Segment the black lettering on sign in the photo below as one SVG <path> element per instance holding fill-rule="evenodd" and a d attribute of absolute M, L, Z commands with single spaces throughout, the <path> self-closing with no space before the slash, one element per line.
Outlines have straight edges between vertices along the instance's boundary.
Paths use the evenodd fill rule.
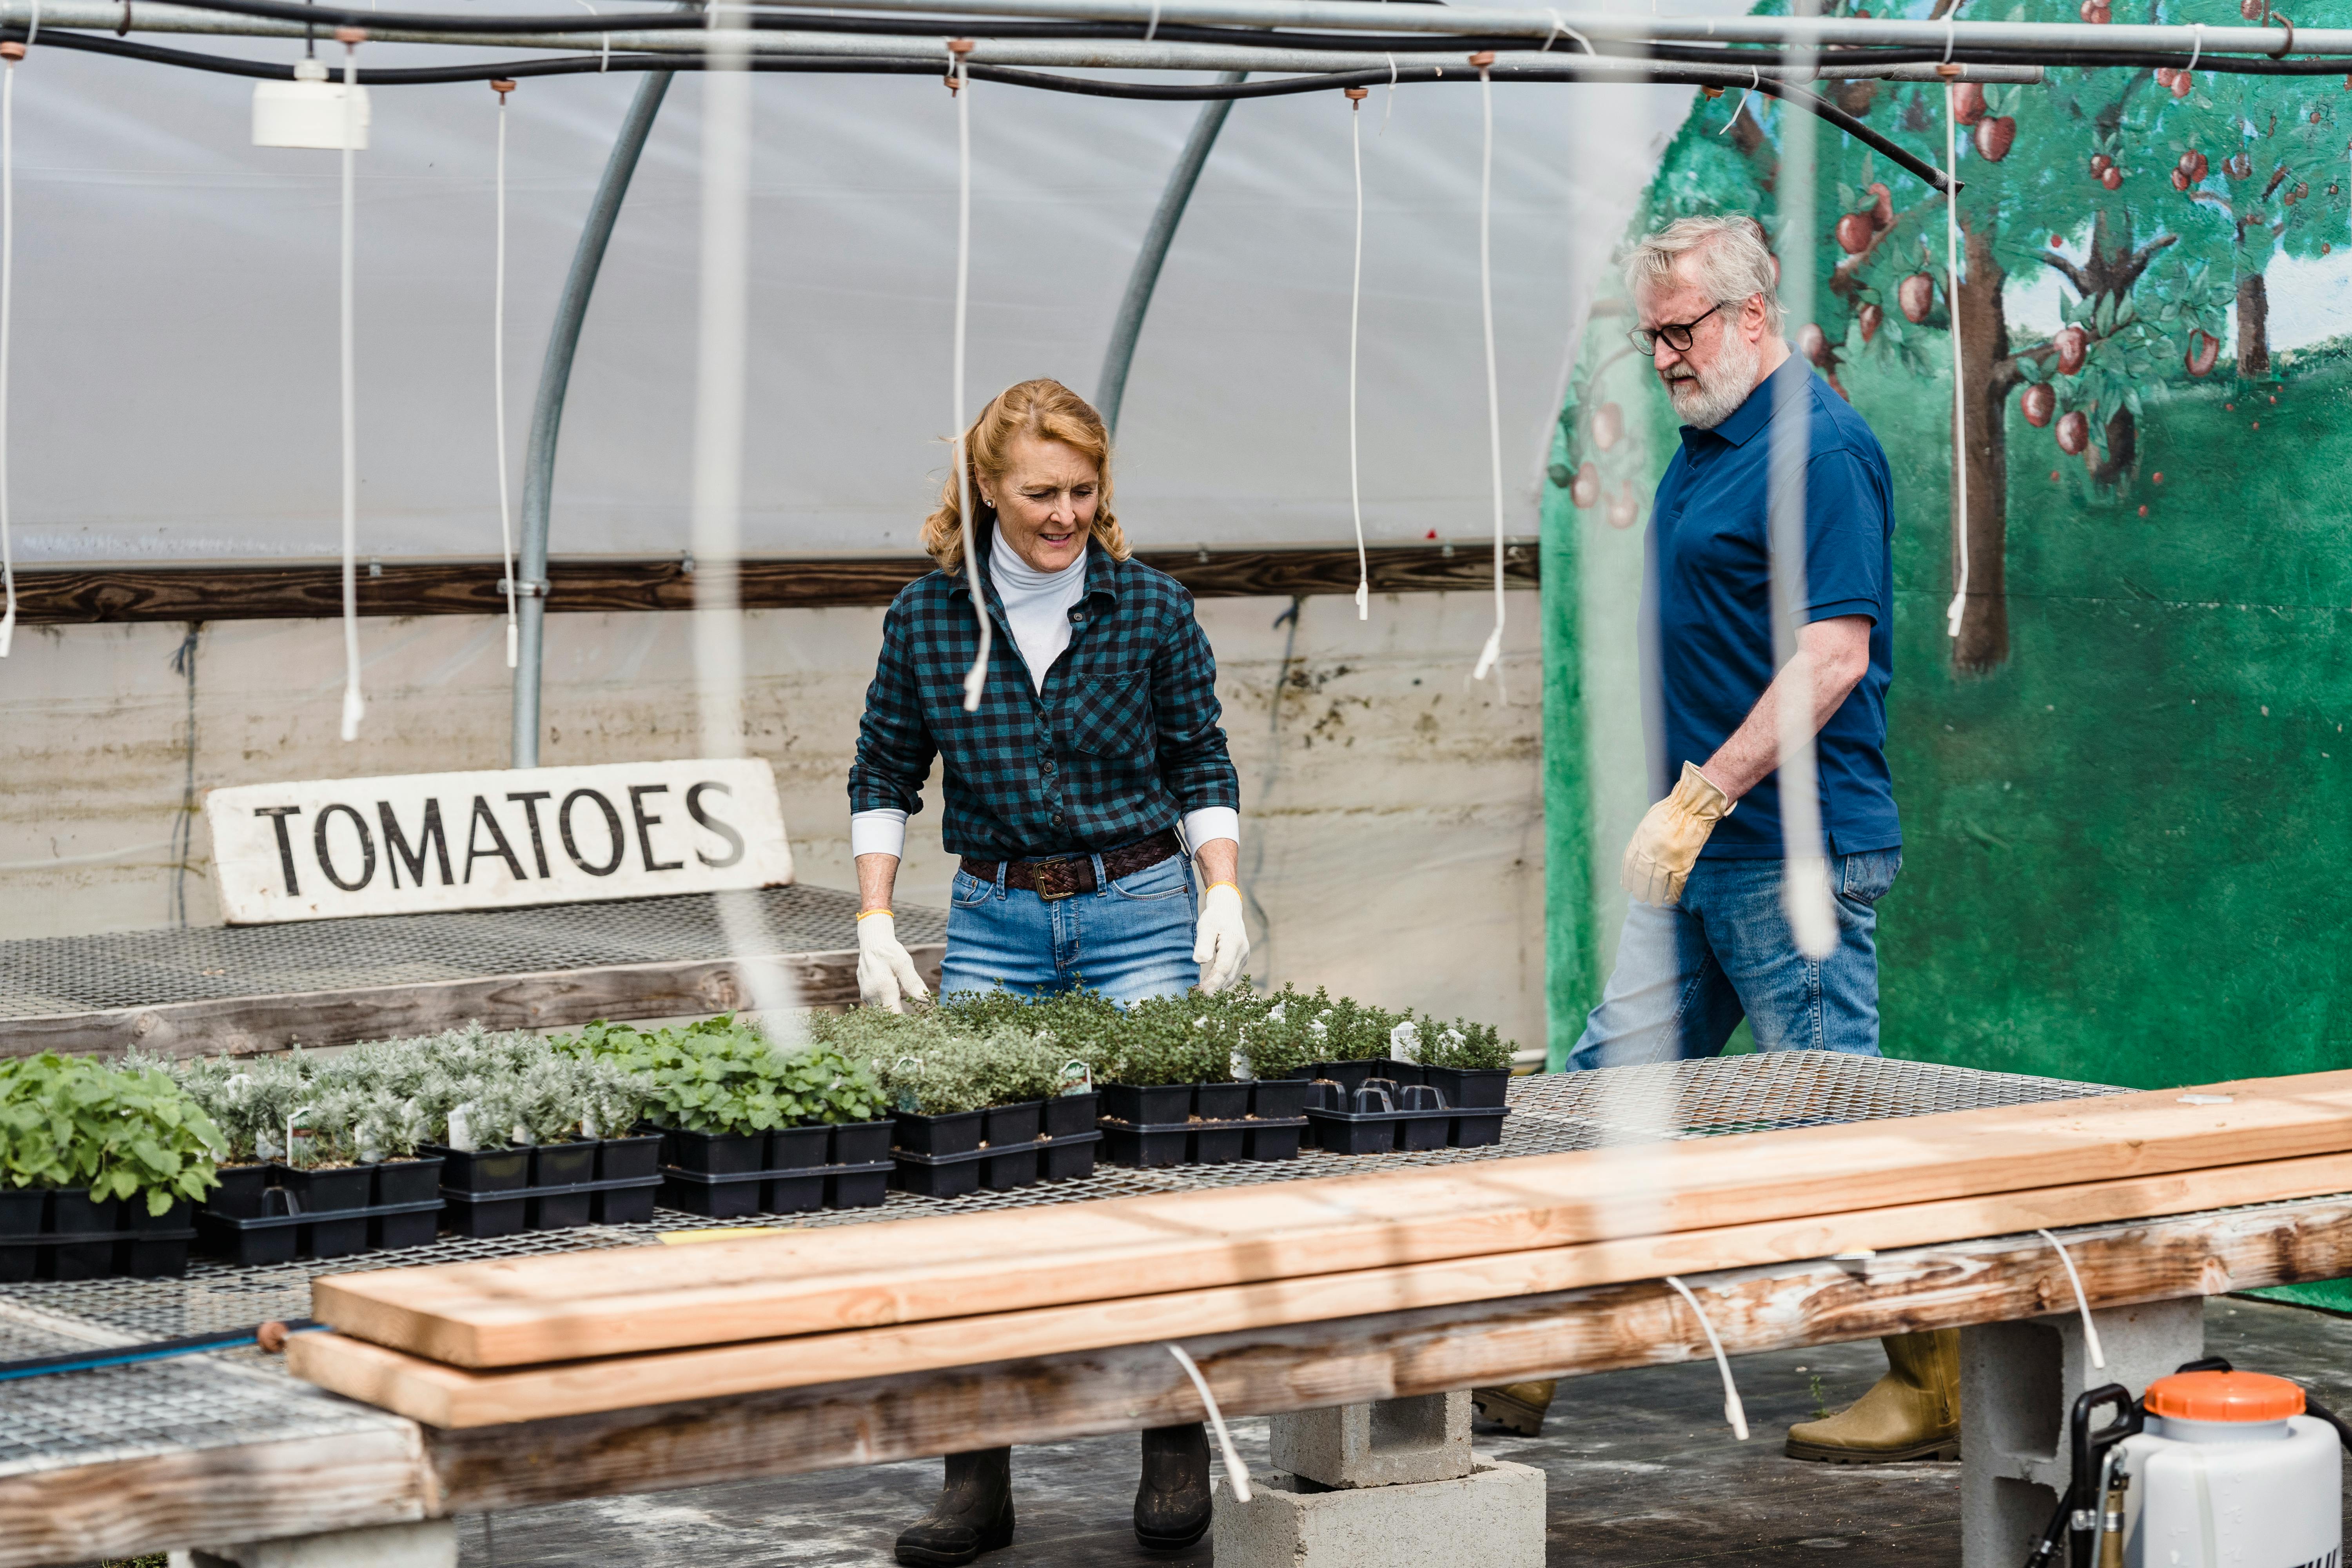
<path fill-rule="evenodd" d="M 656 862 L 650 840 L 649 828 L 665 819 L 646 813 L 644 798 L 649 795 L 668 792 L 667 784 L 629 785 L 631 806 L 645 868 L 649 872 L 680 868 L 684 862 Z"/>
<path fill-rule="evenodd" d="M 373 837 L 363 816 L 352 805 L 337 803 L 323 807 L 314 821 L 314 855 L 322 872 L 333 885 L 344 891 L 355 892 L 363 889 L 371 882 L 376 865 L 376 850 Z M 349 817 L 357 834 L 362 858 L 362 866 L 357 880 L 345 880 L 339 873 L 331 857 L 329 842 L 329 826 L 338 813 Z"/>
<path fill-rule="evenodd" d="M 299 883 L 287 818 L 291 816 L 299 814 L 302 808 L 295 805 L 256 808 L 255 816 L 272 818 L 284 880 L 284 891 L 287 897 L 299 896 Z"/>
<path fill-rule="evenodd" d="M 597 877 L 609 876 L 618 868 L 625 854 L 626 844 L 621 817 L 611 801 L 592 787 L 572 790 L 561 804 L 558 813 L 560 836 L 567 854 L 583 872 Z M 593 865 L 580 853 L 572 826 L 572 809 L 582 799 L 593 800 L 605 819 L 612 858 L 601 865 Z"/>
<path fill-rule="evenodd" d="M 716 781 L 703 781 L 691 785 L 686 795 L 687 809 L 699 826 L 727 840 L 730 852 L 723 858 L 714 858 L 698 849 L 698 857 L 707 868 L 724 868 L 734 866 L 743 858 L 746 847 L 742 835 L 728 823 L 711 815 L 701 803 L 705 792 L 713 791 L 731 796 L 731 787 Z"/>
<path fill-rule="evenodd" d="M 514 880 L 518 882 L 528 879 L 518 858 L 512 850 L 486 799 L 479 795 L 473 797 L 467 837 L 466 865 L 463 880 L 469 885 L 476 859 L 485 854 L 500 858 L 505 862 Z M 488 828 L 492 842 L 487 851 L 478 847 L 479 830 L 483 826 Z"/>
<path fill-rule="evenodd" d="M 421 889 L 425 883 L 426 850 L 432 850 L 438 864 L 442 886 L 453 883 L 448 849 L 437 798 L 428 797 L 425 804 L 418 840 L 413 851 L 394 816 L 390 802 L 378 801 L 379 818 L 383 831 L 393 889 L 400 888 L 400 869 L 404 864 L 414 883 Z"/>
<path fill-rule="evenodd" d="M 538 813 L 538 803 L 551 798 L 550 791 L 511 793 L 506 796 L 508 801 L 524 804 L 538 875 L 541 879 L 549 879 L 551 872 Z"/>

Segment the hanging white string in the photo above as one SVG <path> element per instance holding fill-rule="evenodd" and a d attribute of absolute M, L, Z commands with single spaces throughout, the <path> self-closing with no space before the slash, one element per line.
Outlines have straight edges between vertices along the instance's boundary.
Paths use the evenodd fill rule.
<path fill-rule="evenodd" d="M 1147 29 L 1142 41 L 1150 42 L 1156 38 L 1156 30 L 1160 21 L 1160 0 L 1154 0 Z"/>
<path fill-rule="evenodd" d="M 1230 1437 L 1217 1402 L 1193 1360 L 1180 1345 L 1169 1342 L 1167 1347 L 1195 1386 L 1218 1440 L 1237 1501 L 1247 1504 L 1252 1497 L 1248 1474 Z"/>
<path fill-rule="evenodd" d="M 2095 1369 L 2104 1371 L 2105 1366 L 2102 1346 L 2079 1275 L 2064 1245 L 2047 1228 L 2036 1232 L 2056 1250 L 2072 1286 L 2084 1330 L 2087 1350 Z"/>
<path fill-rule="evenodd" d="M 1667 1276 L 1665 1280 L 1689 1305 L 1699 1323 L 1717 1363 L 1725 1393 L 1724 1414 L 1738 1440 L 1746 1441 L 1749 1435 L 1743 1405 L 1738 1393 L 1727 1355 L 1706 1315 L 1695 1296 L 1678 1278 Z"/>
<path fill-rule="evenodd" d="M 602 51 L 599 68 L 600 74 L 608 71 L 611 49 L 611 34 L 607 32 L 602 36 Z M 600 14 L 595 6 L 587 0 L 573 0 L 592 16 Z M 501 95 L 501 106 L 505 98 Z"/>
<path fill-rule="evenodd" d="M 8 496 L 7 447 L 8 414 L 7 401 L 13 298 L 13 93 L 17 59 L 23 46 L 13 46 L 5 61 L 5 74 L 0 76 L 0 592 L 5 592 L 5 609 L 0 609 L 0 658 L 9 656 L 16 616 L 16 598 L 13 570 L 13 547 Z"/>
<path fill-rule="evenodd" d="M 1957 218 L 1957 84 L 1947 84 L 1947 297 L 1950 318 L 1949 330 L 1954 395 L 1953 411 L 1954 429 L 1953 463 L 1956 490 L 1954 527 L 1958 561 L 1955 592 L 1948 607 L 1948 638 L 1958 638 L 1971 575 L 1968 521 L 1968 490 L 1965 393 L 1963 377 L 1958 265 L 1958 228 Z"/>
<path fill-rule="evenodd" d="M 1385 54 L 1391 74 L 1391 78 L 1385 100 L 1381 135 L 1384 134 L 1392 112 L 1398 83 L 1398 66 L 1394 54 Z"/>
<path fill-rule="evenodd" d="M 1349 119 L 1355 187 L 1354 251 L 1351 295 L 1349 391 L 1349 431 L 1351 506 L 1360 578 L 1354 595 L 1360 620 L 1368 620 L 1369 574 L 1360 505 L 1358 407 L 1359 396 L 1359 338 L 1364 221 L 1364 195 L 1360 143 L 1360 102 L 1364 89 L 1349 89 Z"/>
<path fill-rule="evenodd" d="M 971 147 L 969 115 L 970 82 L 963 59 L 970 42 L 957 40 L 963 47 L 949 45 L 953 58 L 951 85 L 957 103 L 959 150 L 959 182 L 957 224 L 957 260 L 952 362 L 953 450 L 964 561 L 978 630 L 978 650 L 964 681 L 963 708 L 968 712 L 979 710 L 992 651 L 992 627 L 977 562 L 971 488 L 968 459 L 965 396 L 969 273 L 970 269 Z"/>
<path fill-rule="evenodd" d="M 519 667 L 519 644 L 516 570 L 513 546 L 507 443 L 504 359 L 507 240 L 507 99 L 515 83 L 504 79 L 492 84 L 498 91 L 497 129 L 493 360 L 495 452 L 497 459 L 501 542 L 507 606 L 506 651 L 509 668 Z"/>
<path fill-rule="evenodd" d="M 36 42 L 40 23 L 40 8 L 39 0 L 32 0 L 27 35 L 25 43 L 27 49 Z"/>
<path fill-rule="evenodd" d="M 2205 26 L 2202 22 L 2191 23 L 2192 36 L 2192 56 L 2185 70 L 2193 73 L 2201 53 L 2202 33 Z"/>
<path fill-rule="evenodd" d="M 1506 613 L 1504 563 L 1505 548 L 1498 384 L 1491 281 L 1491 197 L 1494 127 L 1490 70 L 1491 54 L 1482 54 L 1479 68 L 1483 118 L 1482 163 L 1480 191 L 1480 279 L 1490 437 L 1490 483 L 1494 528 L 1495 625 L 1473 670 L 1474 679 L 1483 679 L 1500 663 Z"/>
<path fill-rule="evenodd" d="M 363 714 L 356 595 L 356 473 L 354 282 L 355 205 L 355 145 L 358 130 L 356 68 L 357 29 L 341 29 L 345 47 L 341 170 L 341 390 L 342 592 L 346 677 L 340 733 L 345 742 L 355 741 Z"/>

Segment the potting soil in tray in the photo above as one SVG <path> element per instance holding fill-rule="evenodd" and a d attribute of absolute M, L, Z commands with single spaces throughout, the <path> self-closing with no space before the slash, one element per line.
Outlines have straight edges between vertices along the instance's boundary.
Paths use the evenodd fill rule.
<path fill-rule="evenodd" d="M 1451 1107 L 1442 1089 L 1425 1084 L 1404 1085 L 1371 1078 L 1352 1092 L 1335 1080 L 1318 1079 L 1311 1083 L 1305 1112 L 1318 1147 L 1335 1153 L 1361 1154 L 1499 1143 L 1505 1107 Z"/>
<path fill-rule="evenodd" d="M 1010 1190 L 1043 1180 L 1057 1181 L 1091 1174 L 1102 1132 L 1084 1131 L 982 1146 L 954 1154 L 928 1154 L 899 1149 L 891 1183 L 901 1190 L 926 1197 L 954 1198 L 978 1191 L 983 1184 L 992 1190 Z"/>
<path fill-rule="evenodd" d="M 1301 1132 L 1307 1124 L 1304 1117 L 1265 1118 L 1137 1124 L 1107 1116 L 1098 1122 L 1104 1138 L 1103 1159 L 1109 1163 L 1157 1167 L 1188 1164 L 1218 1164 L 1247 1159 L 1281 1160 L 1297 1157 Z"/>
<path fill-rule="evenodd" d="M 504 1149 L 464 1152 L 425 1146 L 447 1160 L 440 1190 L 447 1229 L 473 1238 L 497 1237 L 530 1230 L 569 1228 L 592 1223 L 634 1223 L 650 1219 L 655 1192 L 663 1180 L 656 1161 L 664 1140 L 658 1135 L 638 1135 L 609 1140 L 581 1140 Z"/>
<path fill-rule="evenodd" d="M 438 1184 L 445 1159 L 437 1155 L 349 1166 L 299 1168 L 276 1163 L 222 1168 L 220 1184 L 194 1217 L 205 1249 L 244 1266 L 287 1262 L 299 1255 L 329 1259 L 373 1248 L 396 1248 L 430 1243 L 437 1232 L 442 1205 Z"/>
<path fill-rule="evenodd" d="M 194 1237 L 189 1204 L 176 1199 L 163 1215 L 149 1215 L 145 1198 L 92 1200 L 87 1188 L 25 1189 L 0 1192 L 0 1283 L 43 1279 L 76 1280 L 126 1275 L 135 1278 L 175 1277 L 184 1272 L 189 1244 Z"/>

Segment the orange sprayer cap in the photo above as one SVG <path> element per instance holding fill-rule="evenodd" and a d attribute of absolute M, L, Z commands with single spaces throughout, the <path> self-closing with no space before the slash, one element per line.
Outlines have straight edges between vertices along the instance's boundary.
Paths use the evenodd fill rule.
<path fill-rule="evenodd" d="M 2305 1411 L 2305 1394 L 2298 1385 L 2284 1378 L 2254 1373 L 2210 1371 L 2172 1374 L 2149 1384 L 2145 1398 L 2147 1412 L 2165 1418 L 2219 1423 L 2260 1423 L 2284 1420 Z"/>

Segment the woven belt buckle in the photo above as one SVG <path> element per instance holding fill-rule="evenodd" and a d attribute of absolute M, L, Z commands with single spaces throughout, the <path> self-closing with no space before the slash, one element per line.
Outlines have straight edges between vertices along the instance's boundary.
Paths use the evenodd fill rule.
<path fill-rule="evenodd" d="M 1061 900 L 1094 890 L 1093 864 L 1090 857 L 1066 857 L 1051 859 L 1034 860 L 1031 864 L 1034 889 L 1042 900 L 1050 901 Z"/>

